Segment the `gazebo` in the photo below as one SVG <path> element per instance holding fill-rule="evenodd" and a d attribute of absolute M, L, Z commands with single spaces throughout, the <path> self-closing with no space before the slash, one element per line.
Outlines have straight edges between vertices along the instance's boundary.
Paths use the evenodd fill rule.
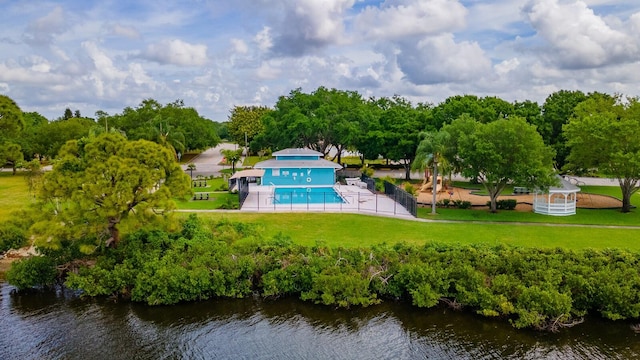
<path fill-rule="evenodd" d="M 561 216 L 576 215 L 576 210 L 577 194 L 580 190 L 579 187 L 558 176 L 561 185 L 557 187 L 550 187 L 546 192 L 536 188 L 533 197 L 533 211 L 536 213 L 555 216 Z"/>

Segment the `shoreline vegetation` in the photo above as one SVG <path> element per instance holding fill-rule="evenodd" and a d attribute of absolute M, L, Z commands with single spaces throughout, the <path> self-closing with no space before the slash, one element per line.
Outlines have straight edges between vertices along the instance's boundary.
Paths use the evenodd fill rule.
<path fill-rule="evenodd" d="M 19 288 L 29 288 L 36 284 L 55 285 L 62 274 L 65 286 L 81 291 L 84 296 L 105 296 L 153 305 L 164 305 L 215 298 L 242 298 L 255 295 L 268 299 L 293 296 L 302 300 L 333 307 L 369 306 L 385 301 L 404 300 L 419 308 L 431 308 L 442 305 L 508 321 L 515 327 L 554 331 L 581 323 L 585 314 L 598 315 L 611 320 L 637 320 L 640 316 L 640 277 L 638 271 L 640 252 L 615 249 L 588 249 L 540 248 L 499 244 L 458 244 L 431 242 L 420 245 L 401 243 L 352 247 L 330 246 L 320 240 L 312 245 L 297 245 L 290 237 L 281 233 L 266 238 L 260 225 L 229 220 L 204 218 L 192 214 L 183 220 L 182 230 L 174 233 L 158 230 L 139 230 L 125 237 L 118 248 L 104 250 L 96 255 L 82 257 L 72 243 L 57 251 L 47 250 L 44 255 L 15 262 L 6 279 Z"/>
<path fill-rule="evenodd" d="M 586 314 L 633 322 L 640 320 L 640 246 L 631 235 L 640 230 L 635 212 L 623 214 L 615 210 L 585 210 L 574 217 L 552 218 L 507 211 L 493 214 L 480 210 L 439 209 L 437 217 L 421 214 L 422 218 L 446 221 L 438 222 L 412 221 L 358 214 L 273 214 L 222 212 L 191 214 L 175 213 L 182 230 L 127 229 L 122 244 L 116 248 L 99 248 L 91 255 L 82 254 L 79 243 L 66 242 L 58 249 L 40 249 L 42 256 L 18 260 L 9 272 L 0 276 L 20 289 L 63 285 L 78 290 L 85 296 L 103 296 L 155 305 L 163 305 L 217 298 L 239 298 L 256 295 L 268 300 L 289 297 L 333 307 L 371 306 L 384 301 L 405 301 L 420 309 L 445 306 L 507 321 L 515 327 L 554 331 L 579 324 Z M 23 177 L 2 174 L 4 190 L 16 195 L 4 198 L 4 209 L 9 212 L 27 208 L 32 201 Z M 0 226 L 2 241 L 13 243 L 26 242 L 26 233 L 21 227 L 22 220 Z M 615 196 L 618 189 L 591 187 L 590 191 Z M 7 270 L 10 259 L 0 259 L 0 270 Z"/>

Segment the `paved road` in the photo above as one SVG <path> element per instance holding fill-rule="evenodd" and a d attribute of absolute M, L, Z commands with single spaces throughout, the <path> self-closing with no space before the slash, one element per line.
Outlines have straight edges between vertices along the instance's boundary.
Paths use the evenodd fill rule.
<path fill-rule="evenodd" d="M 236 150 L 237 145 L 229 143 L 222 143 L 214 148 L 210 148 L 194 158 L 191 162 L 196 165 L 196 170 L 193 171 L 193 178 L 197 177 L 198 175 L 207 176 L 219 176 L 221 170 L 229 168 L 231 166 L 223 166 L 217 165 L 222 161 L 223 157 L 220 150 L 227 149 Z M 187 173 L 190 173 L 187 168 L 188 164 L 183 164 L 182 167 Z M 237 166 L 241 165 L 242 161 L 235 165 Z"/>

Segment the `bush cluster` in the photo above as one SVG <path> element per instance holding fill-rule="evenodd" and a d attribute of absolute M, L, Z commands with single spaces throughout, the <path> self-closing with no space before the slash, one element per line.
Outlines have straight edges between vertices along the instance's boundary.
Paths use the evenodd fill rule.
<path fill-rule="evenodd" d="M 253 225 L 225 221 L 206 223 L 192 215 L 185 223 L 181 232 L 174 234 L 158 231 L 140 231 L 126 238 L 119 248 L 107 250 L 96 259 L 95 265 L 70 274 L 65 284 L 90 296 L 115 296 L 155 305 L 222 297 L 239 298 L 255 294 L 268 298 L 292 296 L 319 304 L 341 307 L 374 305 L 386 299 L 405 300 L 420 308 L 429 308 L 443 304 L 468 309 L 484 316 L 502 317 L 518 328 L 530 327 L 553 330 L 576 323 L 588 312 L 597 313 L 608 319 L 637 319 L 640 315 L 640 254 L 621 250 L 592 250 L 576 251 L 480 245 L 446 245 L 431 243 L 421 247 L 398 244 L 394 246 L 382 245 L 369 248 L 331 248 L 320 244 L 310 247 L 295 245 L 289 237 L 279 235 L 269 240 L 261 239 L 260 229 Z"/>
<path fill-rule="evenodd" d="M 499 210 L 513 210 L 515 209 L 517 205 L 517 201 L 514 199 L 502 199 L 496 201 L 496 208 Z M 486 205 L 490 207 L 491 203 L 489 200 Z"/>
<path fill-rule="evenodd" d="M 470 201 L 455 199 L 457 200 L 443 199 L 436 203 L 436 206 L 446 208 L 453 207 L 461 209 L 467 209 L 471 208 L 472 204 Z"/>
<path fill-rule="evenodd" d="M 0 223 L 0 253 L 4 253 L 8 250 L 21 248 L 27 244 L 27 237 L 25 231 L 18 226 L 7 222 L 3 222 L 5 223 Z"/>

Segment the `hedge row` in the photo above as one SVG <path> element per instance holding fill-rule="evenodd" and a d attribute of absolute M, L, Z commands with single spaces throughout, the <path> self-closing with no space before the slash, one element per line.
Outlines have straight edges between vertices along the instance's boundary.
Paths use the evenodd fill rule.
<path fill-rule="evenodd" d="M 167 304 L 221 297 L 241 298 L 255 293 L 267 298 L 293 296 L 320 304 L 341 307 L 373 305 L 387 299 L 407 300 L 417 307 L 428 308 L 443 304 L 469 309 L 485 316 L 505 318 L 518 328 L 530 327 L 552 330 L 577 323 L 588 312 L 597 313 L 608 319 L 637 319 L 640 315 L 640 254 L 621 250 L 586 251 L 571 251 L 560 249 L 540 249 L 505 246 L 428 244 L 422 247 L 399 244 L 392 246 L 383 245 L 370 248 L 330 248 L 320 244 L 312 247 L 294 245 L 290 239 L 280 235 L 268 241 L 261 240 L 258 229 L 250 225 L 225 221 L 204 225 L 197 217 L 189 217 L 181 233 L 173 234 L 156 231 L 141 231 L 125 239 L 117 250 L 110 250 L 97 258 L 96 265 L 68 276 L 66 286 L 82 290 L 87 296 L 116 296 L 153 305 Z"/>

